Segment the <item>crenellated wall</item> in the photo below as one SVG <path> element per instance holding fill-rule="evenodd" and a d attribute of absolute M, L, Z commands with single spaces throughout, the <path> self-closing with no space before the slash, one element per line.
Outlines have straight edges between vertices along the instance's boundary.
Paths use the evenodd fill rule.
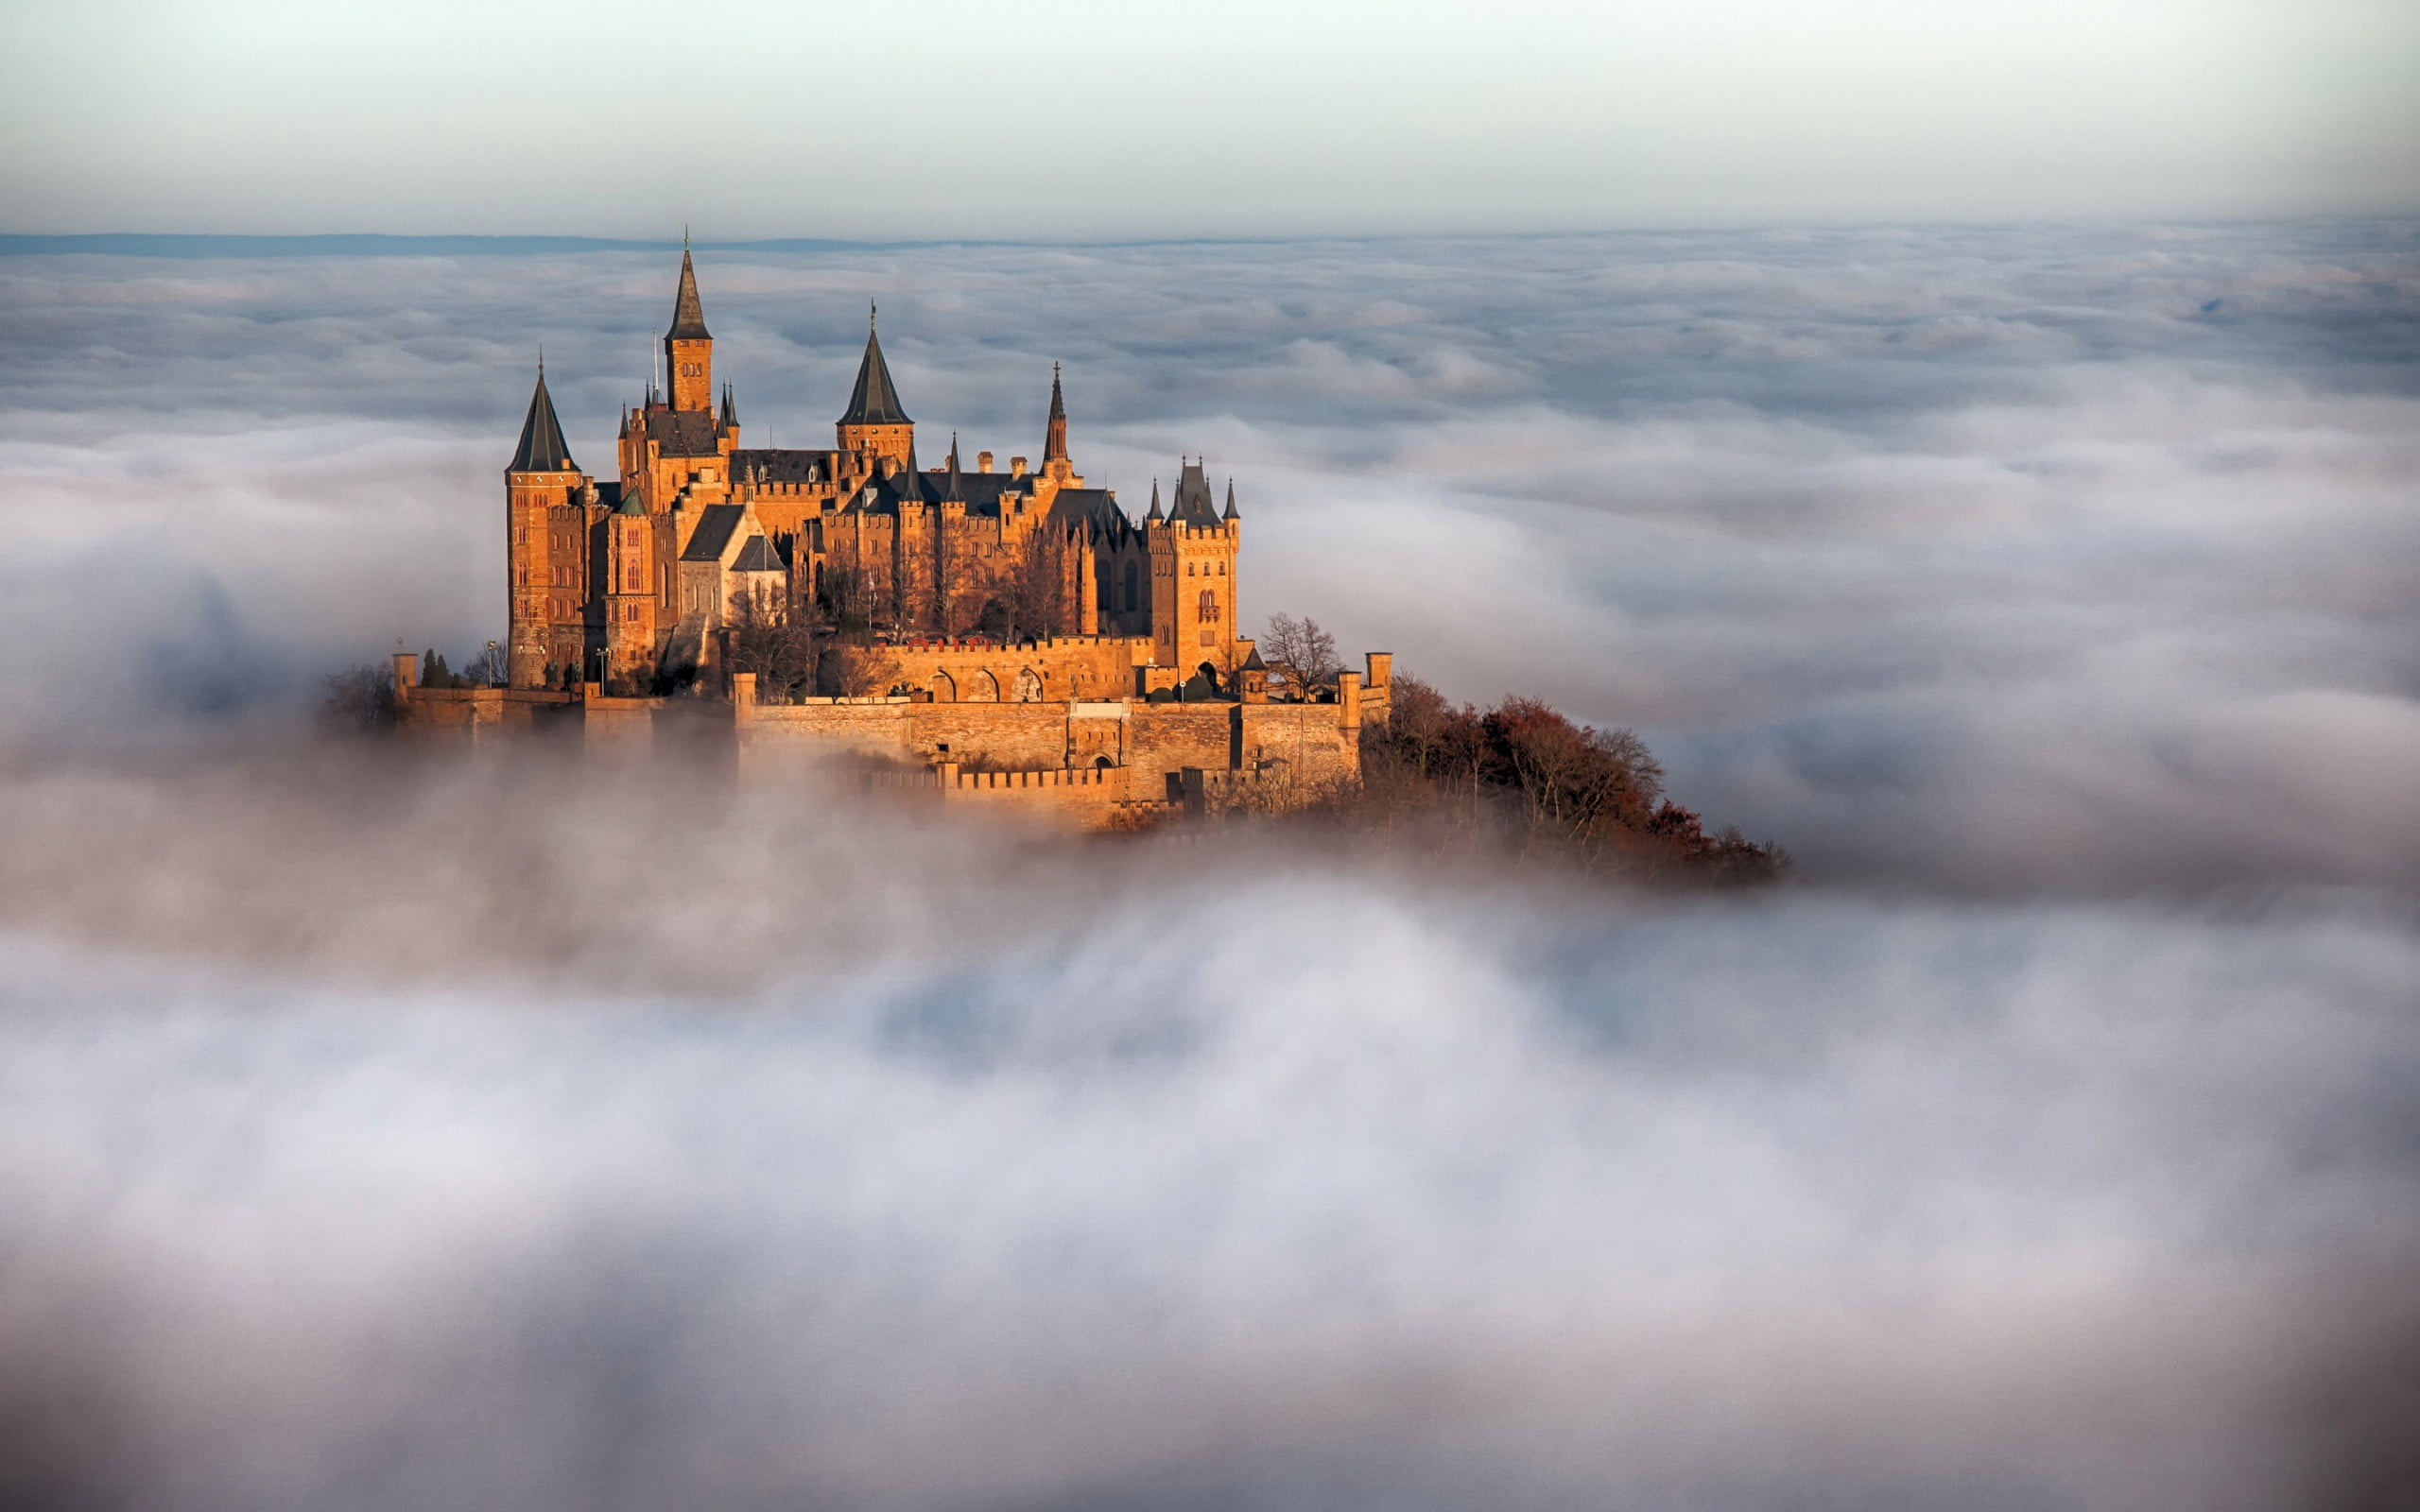
<path fill-rule="evenodd" d="M 1137 815 L 1232 799 L 1285 808 L 1311 801 L 1359 777 L 1359 737 L 1364 720 L 1383 717 L 1391 678 L 1389 659 L 1381 652 L 1369 659 L 1371 683 L 1344 673 L 1332 702 L 1152 702 L 1131 697 L 940 702 L 919 694 L 762 705 L 752 675 L 734 675 L 728 699 L 608 697 L 595 682 L 565 692 L 503 689 L 426 690 L 414 686 L 417 658 L 395 658 L 398 717 L 407 729 L 449 734 L 556 723 L 604 748 L 652 746 L 667 729 L 720 742 L 743 780 L 775 781 L 811 765 L 861 762 L 873 789 L 1023 807 L 1098 824 L 1132 821 Z M 1132 654 L 1135 641 L 1093 636 L 1025 648 L 1012 654 L 1110 664 Z M 1004 655 L 997 645 L 902 647 L 937 671 Z"/>

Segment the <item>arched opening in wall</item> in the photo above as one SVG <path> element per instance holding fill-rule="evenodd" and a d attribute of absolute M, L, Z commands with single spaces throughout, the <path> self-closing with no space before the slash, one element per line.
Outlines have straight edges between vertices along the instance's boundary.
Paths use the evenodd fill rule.
<path fill-rule="evenodd" d="M 1107 770 L 1112 768 L 1115 765 L 1110 757 L 1104 754 L 1096 757 L 1093 765 L 1096 770 Z"/>
<path fill-rule="evenodd" d="M 987 670 L 977 670 L 968 683 L 964 701 L 1000 702 L 1000 688 L 996 678 Z"/>
<path fill-rule="evenodd" d="M 1021 703 L 1039 702 L 1045 700 L 1044 679 L 1029 666 L 1020 670 L 1015 679 L 1013 686 L 1013 701 Z"/>
<path fill-rule="evenodd" d="M 957 689 L 955 681 L 945 671 L 937 671 L 930 680 L 929 686 L 933 701 L 944 703 L 957 701 Z"/>

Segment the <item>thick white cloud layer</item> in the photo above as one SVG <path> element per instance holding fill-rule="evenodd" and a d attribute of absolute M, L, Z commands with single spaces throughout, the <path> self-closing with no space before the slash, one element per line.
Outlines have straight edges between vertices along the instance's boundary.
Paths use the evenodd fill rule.
<path fill-rule="evenodd" d="M 730 799 L 691 772 L 575 769 L 526 752 L 435 763 L 296 747 L 316 671 L 435 642 L 458 660 L 500 628 L 499 479 L 539 339 L 578 455 L 597 470 L 670 292 L 662 257 L 3 261 L 2 564 L 0 847 L 0 1502 L 194 1508 L 508 1506 L 2037 1508 L 2367 1506 L 2400 1481 L 2420 1325 L 2402 1292 L 2420 1241 L 2414 554 L 2411 229 L 2374 226 L 703 255 L 706 305 L 752 442 L 820 443 L 848 382 L 868 297 L 925 435 L 1033 454 L 1051 359 L 1065 361 L 1079 464 L 1137 503 L 1183 450 L 1238 478 L 1249 614 L 1305 610 L 1462 696 L 1522 690 L 1650 733 L 1682 799 L 1791 847 L 1812 884 L 1744 903 L 1680 903 L 1266 848 L 1080 847 L 899 823 L 821 790 Z"/>

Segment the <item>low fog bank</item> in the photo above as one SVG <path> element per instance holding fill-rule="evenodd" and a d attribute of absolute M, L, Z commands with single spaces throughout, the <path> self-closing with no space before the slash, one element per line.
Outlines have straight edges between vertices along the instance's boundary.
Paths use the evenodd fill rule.
<path fill-rule="evenodd" d="M 2203 906 L 1887 902 L 1805 887 L 1700 901 L 1236 844 L 1074 843 L 843 804 L 828 790 L 732 796 L 679 767 L 568 765 L 527 750 L 436 763 L 340 746 L 225 762 L 19 769 L 0 789 L 0 1503 L 148 1508 L 752 1507 L 2106 1508 L 2354 1506 L 2410 1477 L 2420 1174 L 2420 938 L 2407 895 L 2290 889 Z"/>
<path fill-rule="evenodd" d="M 2183 889 L 2283 881 L 2411 886 L 2420 848 L 2420 522 L 2409 506 L 2420 471 L 2420 227 L 2393 221 L 2219 227 L 2101 226 L 1066 249 L 943 247 L 708 253 L 700 270 L 720 374 L 735 383 L 749 444 L 826 444 L 876 299 L 893 368 L 930 440 L 1036 455 L 1051 361 L 1064 360 L 1079 464 L 1138 505 L 1184 450 L 1236 476 L 1246 520 L 1244 617 L 1305 611 L 1463 699 L 1524 693 L 1650 737 L 1683 804 L 1789 847 L 1811 875 L 1969 890 Z M 603 252 L 518 257 L 182 259 L 52 255 L 0 259 L 0 306 L 17 359 L 0 372 L 0 497 L 16 542 L 0 575 L 8 744 L 79 751 L 182 738 L 194 722 L 292 717 L 328 668 L 435 644 L 459 665 L 501 629 L 499 481 L 540 344 L 579 460 L 608 469 L 615 405 L 639 391 L 670 294 L 661 255 Z"/>
<path fill-rule="evenodd" d="M 1880 906 L 1803 891 L 1722 906 L 1441 889 L 1366 870 L 1201 865 L 1188 848 L 1112 848 L 1073 872 L 937 880 L 934 836 L 860 824 L 815 858 L 825 886 L 751 900 L 790 866 L 751 847 L 761 814 L 709 833 L 730 854 L 721 887 L 699 885 L 700 843 L 659 886 L 608 881 L 654 831 L 556 824 L 516 886 L 465 845 L 458 901 L 416 908 L 430 863 L 372 850 L 397 914 L 372 919 L 308 834 L 247 889 L 182 848 L 209 828 L 168 818 L 157 865 L 224 922 L 217 951 L 100 954 L 12 929 L 0 955 L 0 1440 L 23 1504 L 213 1507 L 1085 1506 L 2283 1507 L 2389 1473 L 2416 1324 L 2401 1283 L 2420 1251 L 2411 1108 L 2420 1105 L 2419 948 L 2407 918 L 2326 908 L 2225 920 L 2105 906 Z M 527 968 L 552 952 L 544 894 L 562 888 L 600 916 L 552 988 Z M 399 971 L 396 939 L 478 954 L 486 930 L 504 971 Z M 618 938 L 630 987 L 596 986 L 591 954 Z M 162 900 L 127 888 L 124 928 L 160 928 Z M 247 939 L 280 916 L 299 937 Z"/>

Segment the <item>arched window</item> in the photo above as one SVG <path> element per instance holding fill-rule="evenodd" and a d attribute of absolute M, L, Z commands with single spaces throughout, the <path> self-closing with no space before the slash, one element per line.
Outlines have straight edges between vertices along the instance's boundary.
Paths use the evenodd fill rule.
<path fill-rule="evenodd" d="M 1198 622 L 1204 625 L 1215 625 L 1220 620 L 1220 613 L 1216 590 L 1204 589 L 1200 593 L 1198 607 Z"/>

